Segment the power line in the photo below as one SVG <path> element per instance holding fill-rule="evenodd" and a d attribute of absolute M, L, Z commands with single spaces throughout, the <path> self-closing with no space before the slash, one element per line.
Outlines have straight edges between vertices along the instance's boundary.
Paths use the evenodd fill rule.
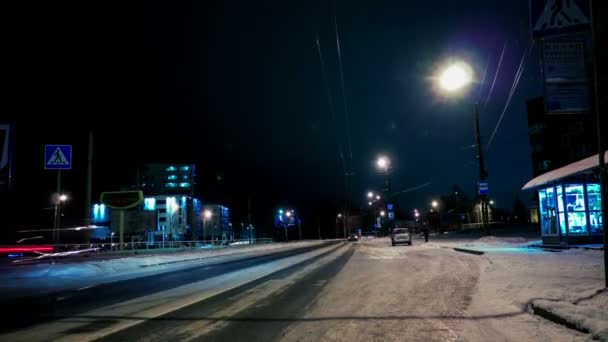
<path fill-rule="evenodd" d="M 495 74 L 489 91 L 485 101 L 484 102 L 481 112 L 484 112 L 489 101 L 495 85 L 501 66 L 507 44 L 507 42 L 505 42 L 503 46 L 499 60 Z"/>
<path fill-rule="evenodd" d="M 339 67 L 339 71 L 341 84 L 341 88 L 344 108 L 346 131 L 347 144 L 349 155 L 350 164 L 352 167 L 352 148 L 350 132 L 350 121 L 345 91 L 344 73 L 343 72 L 341 54 L 341 50 L 338 29 L 337 18 L 334 14 L 335 33 L 336 39 L 337 52 Z"/>
<path fill-rule="evenodd" d="M 325 85 L 331 119 L 334 125 L 337 127 L 337 122 L 336 117 L 333 97 L 330 90 L 325 67 L 325 63 L 320 46 L 319 38 L 317 34 L 316 41 L 316 45 L 319 58 L 320 62 L 321 70 L 323 81 Z M 340 157 L 341 161 L 342 167 L 343 172 L 346 173 L 346 169 L 343 150 L 342 146 L 338 138 L 337 134 L 334 135 L 338 149 L 338 153 Z"/>
<path fill-rule="evenodd" d="M 534 43 L 534 41 L 532 41 L 525 50 L 521 60 L 508 97 L 498 121 L 492 134 L 489 140 L 486 148 L 489 149 L 495 135 L 500 125 L 508 107 L 517 87 L 522 75 L 525 68 L 525 63 Z"/>

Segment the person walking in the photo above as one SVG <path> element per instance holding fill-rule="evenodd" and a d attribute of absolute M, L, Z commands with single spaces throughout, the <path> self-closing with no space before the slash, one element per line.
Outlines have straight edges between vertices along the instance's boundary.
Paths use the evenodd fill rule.
<path fill-rule="evenodd" d="M 425 242 L 428 242 L 429 238 L 429 230 L 427 225 L 424 225 L 423 229 L 424 239 L 425 237 Z"/>

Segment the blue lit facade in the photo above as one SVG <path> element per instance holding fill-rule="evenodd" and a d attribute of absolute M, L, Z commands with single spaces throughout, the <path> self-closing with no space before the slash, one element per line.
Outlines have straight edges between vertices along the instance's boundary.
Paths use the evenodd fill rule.
<path fill-rule="evenodd" d="M 603 231 L 601 204 L 602 199 L 599 184 L 595 182 L 588 182 L 579 177 L 578 181 L 566 181 L 550 186 L 546 186 L 538 189 L 539 211 L 543 243 L 564 245 L 590 243 L 601 243 Z"/>
<path fill-rule="evenodd" d="M 110 220 L 109 209 L 103 204 L 94 204 L 92 207 L 92 218 L 91 223 L 97 225 L 103 224 L 107 224 Z"/>
<path fill-rule="evenodd" d="M 143 166 L 140 173 L 140 187 L 144 194 L 149 196 L 172 195 L 178 195 L 193 196 L 195 183 L 196 173 L 195 165 L 191 164 L 170 164 L 150 163 Z"/>

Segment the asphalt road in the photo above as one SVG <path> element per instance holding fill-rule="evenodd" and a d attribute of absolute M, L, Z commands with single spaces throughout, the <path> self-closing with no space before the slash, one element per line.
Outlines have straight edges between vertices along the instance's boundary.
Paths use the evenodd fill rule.
<path fill-rule="evenodd" d="M 107 337 L 105 341 L 270 341 L 274 340 L 295 341 L 400 341 L 409 340 L 442 341 L 459 340 L 466 308 L 470 302 L 479 274 L 476 257 L 438 248 L 430 248 L 418 245 L 391 247 L 389 239 L 370 239 L 344 246 L 311 262 L 276 273 L 220 295 L 134 326 Z"/>
<path fill-rule="evenodd" d="M 303 247 L 279 252 L 269 252 L 265 254 L 252 256 L 247 254 L 236 257 L 218 257 L 217 262 L 179 270 L 132 279 L 114 282 L 90 287 L 41 295 L 37 295 L 0 301 L 4 307 L 12 308 L 11 316 L 0 322 L 0 332 L 24 328 L 37 323 L 65 318 L 72 317 L 96 308 L 115 304 L 180 286 L 208 279 L 237 270 L 245 269 L 308 252 L 328 245 L 328 244 Z"/>

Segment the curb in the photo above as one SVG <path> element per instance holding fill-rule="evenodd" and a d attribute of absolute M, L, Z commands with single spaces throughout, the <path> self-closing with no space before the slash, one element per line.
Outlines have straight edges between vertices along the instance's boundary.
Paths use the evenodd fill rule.
<path fill-rule="evenodd" d="M 566 326 L 568 328 L 587 334 L 591 333 L 587 328 L 580 327 L 573 323 L 541 307 L 535 305 L 532 302 L 529 306 L 535 315 L 537 315 L 555 323 Z"/>
<path fill-rule="evenodd" d="M 453 248 L 454 251 L 466 253 L 477 255 L 482 255 L 486 253 L 482 251 L 480 251 L 474 250 L 461 248 L 455 247 L 457 248 Z"/>

